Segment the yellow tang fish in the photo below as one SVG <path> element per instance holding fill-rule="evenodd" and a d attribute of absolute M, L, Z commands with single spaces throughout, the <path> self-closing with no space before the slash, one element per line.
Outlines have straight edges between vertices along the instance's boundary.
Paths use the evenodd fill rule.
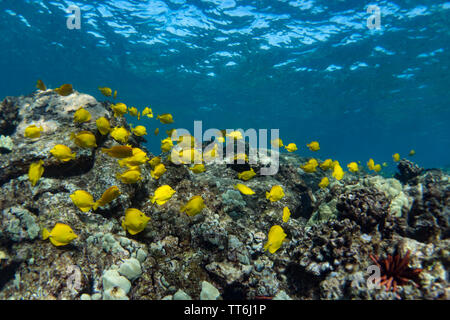
<path fill-rule="evenodd" d="M 82 107 L 80 107 L 74 114 L 74 122 L 77 123 L 81 123 L 86 122 L 91 120 L 91 114 L 87 110 Z"/>
<path fill-rule="evenodd" d="M 143 164 L 149 160 L 148 156 L 147 156 L 146 152 L 145 152 L 139 148 L 133 148 L 132 150 L 133 154 L 132 157 L 129 157 L 118 161 L 118 162 L 121 167 L 125 166 L 125 165 L 129 167 L 134 166 L 138 166 Z"/>
<path fill-rule="evenodd" d="M 80 131 L 80 132 L 76 134 L 72 133 L 70 138 L 74 140 L 74 143 L 78 146 L 82 148 L 92 148 L 97 147 L 95 135 L 93 134 L 89 131 Z"/>
<path fill-rule="evenodd" d="M 167 152 L 171 150 L 173 146 L 173 143 L 170 137 L 167 138 L 161 141 L 161 148 L 162 152 Z"/>
<path fill-rule="evenodd" d="M 237 163 L 241 164 L 242 163 L 248 163 L 249 159 L 247 154 L 243 153 L 239 153 L 234 156 L 234 160 L 238 162 Z"/>
<path fill-rule="evenodd" d="M 226 134 L 226 137 L 228 137 L 232 139 L 233 140 L 239 140 L 243 139 L 243 137 L 241 131 L 237 130 Z"/>
<path fill-rule="evenodd" d="M 156 202 L 158 205 L 162 205 L 166 203 L 173 195 L 176 191 L 172 189 L 169 185 L 163 185 L 156 189 L 154 193 L 154 196 L 150 198 L 151 202 L 154 203 Z"/>
<path fill-rule="evenodd" d="M 414 156 L 416 153 L 414 149 L 412 149 L 411 151 L 410 149 L 409 156 Z"/>
<path fill-rule="evenodd" d="M 102 195 L 100 199 L 96 201 L 93 205 L 93 211 L 97 210 L 98 207 L 102 207 L 106 205 L 114 200 L 118 197 L 119 197 L 121 193 L 118 187 L 117 186 L 113 186 L 109 188 L 102 194 Z"/>
<path fill-rule="evenodd" d="M 136 126 L 136 127 L 132 129 L 133 134 L 137 136 L 142 136 L 147 135 L 146 127 L 141 125 L 140 125 Z"/>
<path fill-rule="evenodd" d="M 341 180 L 343 177 L 345 173 L 342 168 L 338 162 L 336 162 L 333 169 L 332 176 L 338 180 Z"/>
<path fill-rule="evenodd" d="M 50 241 L 53 245 L 58 246 L 63 246 L 68 244 L 72 241 L 78 237 L 73 231 L 70 226 L 67 225 L 62 223 L 57 223 L 54 227 L 50 233 L 45 227 L 43 230 L 42 234 L 42 238 L 43 240 L 50 239 Z"/>
<path fill-rule="evenodd" d="M 284 146 L 281 138 L 276 139 L 272 140 L 271 139 L 271 143 L 272 147 L 276 148 L 280 148 Z"/>
<path fill-rule="evenodd" d="M 88 212 L 92 208 L 94 204 L 94 200 L 92 195 L 89 193 L 83 190 L 78 190 L 71 194 L 70 197 L 75 205 L 83 212 Z"/>
<path fill-rule="evenodd" d="M 284 207 L 283 210 L 283 214 L 282 218 L 283 222 L 287 223 L 291 215 L 291 213 L 288 207 Z"/>
<path fill-rule="evenodd" d="M 154 132 L 154 134 L 155 136 L 159 134 L 159 128 L 156 128 Z"/>
<path fill-rule="evenodd" d="M 144 230 L 146 226 L 150 220 L 150 217 L 148 217 L 141 211 L 137 209 L 133 208 L 128 208 L 125 213 L 125 216 L 122 221 L 122 228 L 127 231 L 132 235 L 134 235 Z"/>
<path fill-rule="evenodd" d="M 269 231 L 268 236 L 268 240 L 264 246 L 264 250 L 268 250 L 272 254 L 276 252 L 281 246 L 286 236 L 285 232 L 284 231 L 281 226 L 277 225 L 273 225 Z"/>
<path fill-rule="evenodd" d="M 154 169 L 152 170 L 151 171 L 151 175 L 154 179 L 158 180 L 167 170 L 164 164 L 160 163 L 161 164 L 156 165 Z"/>
<path fill-rule="evenodd" d="M 256 174 L 253 168 L 250 168 L 250 170 L 245 171 L 238 173 L 237 177 L 242 180 L 247 181 L 256 176 Z"/>
<path fill-rule="evenodd" d="M 306 172 L 308 173 L 312 173 L 316 171 L 316 166 L 317 168 L 318 164 L 317 160 L 313 158 L 314 159 L 311 159 L 304 165 L 299 166 Z"/>
<path fill-rule="evenodd" d="M 320 147 L 318 142 L 317 141 L 313 141 L 308 144 L 307 145 L 308 148 L 312 151 L 316 151 L 320 150 Z"/>
<path fill-rule="evenodd" d="M 38 181 L 42 176 L 44 171 L 43 163 L 44 164 L 43 160 L 39 160 L 38 162 L 31 163 L 29 169 L 28 174 L 29 180 L 34 188 Z"/>
<path fill-rule="evenodd" d="M 156 119 L 159 119 L 161 123 L 166 124 L 170 124 L 174 122 L 173 117 L 170 113 L 165 113 L 167 114 L 158 115 Z"/>
<path fill-rule="evenodd" d="M 48 90 L 47 89 L 43 81 L 41 80 L 37 80 L 37 82 L 36 86 L 39 90 L 44 91 Z"/>
<path fill-rule="evenodd" d="M 172 128 L 173 129 L 166 130 L 166 132 L 167 136 L 172 138 L 173 141 L 177 141 L 179 139 L 176 129 Z"/>
<path fill-rule="evenodd" d="M 193 148 L 195 147 L 197 143 L 196 142 L 195 137 L 194 137 L 190 135 L 183 135 L 178 138 L 177 145 L 183 148 Z M 171 135 L 170 136 L 171 138 Z"/>
<path fill-rule="evenodd" d="M 243 184 L 242 184 L 239 183 L 234 186 L 234 189 L 239 190 L 242 194 L 247 195 L 252 195 L 256 193 L 249 187 Z"/>
<path fill-rule="evenodd" d="M 128 109 L 128 113 L 132 116 L 137 117 L 139 113 L 138 112 L 137 108 L 133 107 L 131 107 Z"/>
<path fill-rule="evenodd" d="M 58 93 L 61 96 L 67 96 L 73 93 L 73 88 L 71 84 L 63 84 L 61 87 L 57 88 L 54 89 L 54 91 Z"/>
<path fill-rule="evenodd" d="M 63 162 L 67 162 L 76 158 L 76 153 L 72 153 L 71 149 L 70 148 L 66 146 L 61 144 L 56 144 L 50 151 L 50 152 L 54 157 Z"/>
<path fill-rule="evenodd" d="M 160 162 L 161 164 L 161 158 L 159 157 L 153 157 L 152 159 L 147 162 L 151 165 L 152 168 L 155 168 Z"/>
<path fill-rule="evenodd" d="M 320 164 L 320 168 L 325 171 L 330 169 L 333 168 L 334 164 L 332 160 L 333 159 L 327 159 Z"/>
<path fill-rule="evenodd" d="M 400 156 L 399 153 L 396 153 L 392 156 L 394 161 L 397 162 L 400 160 Z"/>
<path fill-rule="evenodd" d="M 109 120 L 104 117 L 101 117 L 96 120 L 96 125 L 99 132 L 103 135 L 107 135 L 111 130 L 110 124 Z"/>
<path fill-rule="evenodd" d="M 356 162 L 352 162 L 348 164 L 347 165 L 347 166 L 350 172 L 354 172 L 352 173 L 358 172 L 359 168 L 358 169 L 358 164 Z"/>
<path fill-rule="evenodd" d="M 155 117 L 153 115 L 152 109 L 148 107 L 146 107 L 142 112 L 142 116 L 148 116 L 146 117 L 151 118 Z"/>
<path fill-rule="evenodd" d="M 321 188 L 326 188 L 329 184 L 329 179 L 327 177 L 323 177 L 318 185 Z"/>
<path fill-rule="evenodd" d="M 133 169 L 129 169 L 121 174 L 117 174 L 116 177 L 117 179 L 121 180 L 122 183 L 127 184 L 132 184 L 142 180 L 141 172 L 138 170 Z"/>
<path fill-rule="evenodd" d="M 367 163 L 367 166 L 369 170 L 374 170 L 375 164 L 373 159 L 371 157 Z"/>
<path fill-rule="evenodd" d="M 40 137 L 41 133 L 42 132 L 43 132 L 43 126 L 37 127 L 34 125 L 30 125 L 25 129 L 24 136 L 31 139 L 35 139 Z"/>
<path fill-rule="evenodd" d="M 298 150 L 298 149 L 295 143 L 289 143 L 286 147 L 285 145 L 285 149 L 289 152 L 294 152 Z"/>
<path fill-rule="evenodd" d="M 123 127 L 115 127 L 110 133 L 111 137 L 115 140 L 119 142 L 124 143 L 128 142 L 128 140 L 130 136 L 130 132 Z"/>
<path fill-rule="evenodd" d="M 203 153 L 203 158 L 206 162 L 210 162 L 211 161 L 218 156 L 218 145 L 216 142 L 213 147 L 207 146 L 204 152 Z"/>
<path fill-rule="evenodd" d="M 206 171 L 204 164 L 195 164 L 193 167 L 189 168 L 189 170 L 196 174 L 201 173 L 205 171 Z"/>
<path fill-rule="evenodd" d="M 113 98 L 116 99 L 117 97 L 117 90 L 115 90 L 114 93 Z"/>
<path fill-rule="evenodd" d="M 280 185 L 276 185 L 272 187 L 270 192 L 266 192 L 266 199 L 270 200 L 271 202 L 275 202 L 281 200 L 285 195 L 283 189 Z"/>
<path fill-rule="evenodd" d="M 107 97 L 111 97 L 112 95 L 112 90 L 108 87 L 98 87 L 99 91 L 105 96 Z"/>
<path fill-rule="evenodd" d="M 102 148 L 101 150 L 102 152 L 107 154 L 112 157 L 115 158 L 121 159 L 131 157 L 133 154 L 133 148 L 129 146 L 125 146 L 119 145 L 121 146 L 114 146 L 108 149 L 106 148 Z"/>
<path fill-rule="evenodd" d="M 118 104 L 113 104 L 111 105 L 111 109 L 112 109 L 114 113 L 114 117 L 122 116 L 127 113 L 127 106 L 123 103 L 116 103 Z"/>
<path fill-rule="evenodd" d="M 376 166 L 373 159 L 369 159 L 369 162 L 368 160 L 367 165 L 370 170 L 374 170 L 375 172 L 379 172 L 381 170 L 381 166 L 380 164 L 376 164 Z"/>
<path fill-rule="evenodd" d="M 178 159 L 178 163 L 188 164 L 193 163 L 197 164 L 202 162 L 202 152 L 196 149 L 182 149 L 178 154 L 178 158 L 176 158 L 172 157 L 172 162 L 176 164 Z M 173 153 L 176 154 L 176 152 Z"/>
<path fill-rule="evenodd" d="M 202 197 L 197 195 L 198 196 L 193 196 L 185 205 L 181 207 L 180 212 L 184 212 L 189 216 L 194 216 L 200 213 L 205 207 L 204 201 L 203 201 Z"/>

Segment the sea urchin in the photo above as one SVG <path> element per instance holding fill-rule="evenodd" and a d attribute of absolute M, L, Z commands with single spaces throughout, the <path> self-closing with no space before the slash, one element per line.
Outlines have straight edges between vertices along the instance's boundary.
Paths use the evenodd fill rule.
<path fill-rule="evenodd" d="M 414 269 L 409 267 L 408 265 L 410 261 L 410 253 L 409 249 L 403 258 L 397 251 L 393 256 L 389 255 L 384 259 L 380 259 L 375 255 L 370 255 L 370 257 L 375 264 L 380 268 L 380 285 L 386 285 L 386 291 L 388 291 L 392 288 L 395 293 L 397 286 L 401 286 L 407 284 L 411 279 L 417 287 L 419 281 L 418 276 L 423 269 L 417 268 Z"/>

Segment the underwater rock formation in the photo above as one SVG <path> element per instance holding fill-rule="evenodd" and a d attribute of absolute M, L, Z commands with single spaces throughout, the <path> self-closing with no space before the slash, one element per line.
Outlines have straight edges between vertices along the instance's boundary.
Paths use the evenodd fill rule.
<path fill-rule="evenodd" d="M 389 203 L 384 195 L 384 194 L 373 188 L 367 188 L 363 189 L 358 189 L 351 191 L 349 191 L 339 197 L 339 200 L 336 207 L 340 212 L 343 218 L 348 218 L 354 221 L 362 227 L 363 232 L 369 233 L 379 224 L 383 223 L 388 213 L 388 209 Z"/>
<path fill-rule="evenodd" d="M 124 117 L 114 117 L 109 102 L 100 103 L 90 96 L 75 91 L 67 96 L 60 96 L 50 89 L 20 97 L 7 97 L 1 105 L 0 132 L 13 142 L 13 152 L 0 154 L 0 299 L 80 299 L 87 300 L 110 299 L 256 299 L 260 298 L 291 299 L 448 299 L 449 233 L 449 175 L 439 171 L 415 171 L 417 184 L 408 184 L 394 179 L 365 173 L 347 174 L 339 182 L 331 176 L 331 172 L 320 169 L 313 173 L 305 173 L 299 166 L 310 160 L 291 154 L 279 153 L 280 170 L 273 176 L 259 176 L 261 168 L 269 163 L 271 159 L 262 157 L 257 164 L 236 165 L 218 161 L 205 165 L 207 171 L 195 174 L 186 166 L 170 163 L 166 154 L 160 155 L 167 170 L 157 181 L 150 176 L 151 166 L 147 163 L 141 166 L 142 181 L 126 185 L 115 177 L 124 170 L 115 159 L 101 152 L 101 148 L 109 148 L 117 144 L 110 135 L 103 136 L 96 129 L 95 118 L 106 117 L 113 127 L 120 126 L 129 129 Z M 367 268 L 374 264 L 369 255 L 385 257 L 397 251 L 402 253 L 411 252 L 410 267 L 423 269 L 418 278 L 420 286 L 409 283 L 398 287 L 395 293 L 382 288 L 372 289 L 367 286 Z M 118 198 L 95 211 L 81 212 L 69 196 L 76 190 L 86 190 L 97 200 L 107 188 L 117 185 L 121 193 Z M 43 228 L 51 229 L 58 221 L 69 225 L 79 237 L 66 246 L 58 247 L 40 237 Z M 122 228 L 121 222 L 128 208 L 136 208 L 150 218 L 143 231 L 132 236 Z M 280 248 L 273 255 L 264 249 L 270 228 L 279 224 L 287 235 Z M 95 134 L 97 147 L 88 149 L 76 148 L 70 138 L 70 133 L 88 130 Z M 201 213 L 190 217 L 179 210 L 194 195 L 201 195 L 206 206 Z M 245 196 L 233 187 L 240 181 L 236 174 L 251 167 L 258 175 L 244 183 L 256 193 Z M 77 157 L 67 163 L 59 161 L 48 152 L 57 144 L 72 146 Z M 168 184 L 176 191 L 167 203 L 159 206 L 149 200 L 156 188 Z M 28 178 L 29 164 L 43 160 L 44 174 L 33 188 Z M 73 122 L 73 114 L 81 106 L 89 111 L 93 120 L 79 124 Z M 26 139 L 22 132 L 31 124 L 43 126 L 40 139 Z M 266 193 L 275 185 L 281 186 L 285 195 L 280 201 L 271 202 L 266 199 Z M 127 143 L 143 150 L 152 157 L 139 140 L 132 135 Z M 330 186 L 324 189 L 317 187 L 323 177 L 330 178 Z M 286 223 L 282 219 L 285 206 L 292 214 Z"/>
<path fill-rule="evenodd" d="M 418 176 L 423 172 L 423 168 L 421 168 L 416 164 L 406 159 L 401 159 L 397 166 L 399 171 L 400 172 L 395 174 L 395 178 L 396 178 L 405 184 L 412 182 L 413 179 Z"/>

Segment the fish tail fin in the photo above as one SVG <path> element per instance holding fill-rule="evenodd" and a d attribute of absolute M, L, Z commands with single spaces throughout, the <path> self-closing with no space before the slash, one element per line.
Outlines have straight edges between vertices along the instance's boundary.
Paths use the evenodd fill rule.
<path fill-rule="evenodd" d="M 93 211 L 96 211 L 99 206 L 99 202 L 97 199 L 96 203 L 95 201 L 92 207 Z"/>
<path fill-rule="evenodd" d="M 45 228 L 44 228 L 42 232 L 42 239 L 44 240 L 48 239 L 50 235 L 49 231 Z"/>

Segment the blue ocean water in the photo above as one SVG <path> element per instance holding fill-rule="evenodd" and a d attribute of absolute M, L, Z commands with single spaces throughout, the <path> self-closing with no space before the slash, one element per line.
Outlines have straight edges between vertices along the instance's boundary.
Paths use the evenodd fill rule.
<path fill-rule="evenodd" d="M 412 148 L 417 152 L 412 160 L 425 167 L 448 167 L 450 163 L 450 74 L 450 2 L 441 1 L 277 0 L 239 1 L 235 0 L 89 1 L 0 0 L 0 32 L 2 40 L 0 55 L 0 69 L 2 73 L 0 96 L 29 94 L 35 90 L 36 79 L 42 79 L 50 89 L 69 82 L 77 90 L 105 100 L 96 87 L 105 86 L 118 90 L 117 100 L 142 109 L 149 105 L 155 113 L 173 113 L 176 122 L 171 126 L 163 125 L 153 119 L 142 120 L 148 128 L 148 147 L 158 155 L 161 136 L 156 137 L 151 133 L 158 126 L 163 134 L 166 129 L 174 127 L 192 129 L 194 120 L 203 120 L 203 128 L 280 129 L 280 135 L 285 143 L 296 142 L 299 155 L 336 159 L 345 163 L 360 160 L 362 164 L 372 157 L 378 163 L 387 162 L 393 167 L 392 154 L 399 152 L 404 158 Z M 67 21 L 72 15 L 66 9 L 72 5 L 80 7 L 81 29 L 67 29 Z M 373 13 L 367 12 L 368 4 L 379 7 L 380 29 L 370 29 L 366 23 Z M 305 145 L 313 140 L 320 141 L 321 150 L 316 153 L 309 151 Z"/>

